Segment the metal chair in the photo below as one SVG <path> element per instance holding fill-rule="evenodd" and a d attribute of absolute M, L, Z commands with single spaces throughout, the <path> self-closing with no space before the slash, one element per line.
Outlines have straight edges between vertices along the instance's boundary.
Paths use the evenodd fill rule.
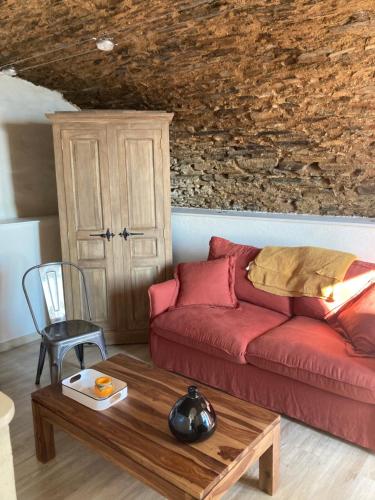
<path fill-rule="evenodd" d="M 35 327 L 42 338 L 40 348 L 36 379 L 35 384 L 39 384 L 44 364 L 46 352 L 48 351 L 50 369 L 51 383 L 57 383 L 61 377 L 61 367 L 63 359 L 68 350 L 74 347 L 82 370 L 84 366 L 84 355 L 83 344 L 88 343 L 97 345 L 101 353 L 102 358 L 106 360 L 107 352 L 102 328 L 92 323 L 85 278 L 81 268 L 70 262 L 56 262 L 33 266 L 24 273 L 22 280 L 22 286 Z M 78 319 L 67 320 L 66 315 L 63 282 L 63 266 L 69 266 L 78 270 L 83 286 L 83 293 L 89 321 Z M 32 272 L 38 270 L 43 292 L 44 298 L 50 320 L 50 324 L 40 329 L 33 309 L 27 289 L 26 278 Z"/>

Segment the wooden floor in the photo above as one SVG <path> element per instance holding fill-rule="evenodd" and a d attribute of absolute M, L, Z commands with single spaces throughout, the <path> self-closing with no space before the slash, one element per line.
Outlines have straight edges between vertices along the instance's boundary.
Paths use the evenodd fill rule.
<path fill-rule="evenodd" d="M 45 465 L 38 463 L 34 454 L 33 432 L 30 401 L 30 393 L 35 389 L 34 382 L 36 364 L 39 347 L 38 343 L 32 343 L 4 353 L 0 353 L 0 389 L 15 401 L 16 413 L 11 428 L 18 500 L 137 500 L 158 500 L 161 496 L 117 468 L 62 432 L 56 429 L 57 458 Z M 281 470 L 281 486 L 273 498 L 280 500 L 375 500 L 375 454 L 283 417 L 282 426 Z M 257 489 L 257 466 L 255 466 L 224 496 L 225 500 L 236 499 L 261 499 L 270 497 Z M 109 347 L 109 353 L 126 352 L 141 359 L 149 360 L 148 349 L 144 344 L 131 346 Z M 64 377 L 79 370 L 74 354 L 70 352 L 64 362 Z M 99 360 L 99 355 L 95 348 L 87 348 L 87 366 Z M 49 384 L 48 368 L 44 371 L 40 386 Z"/>

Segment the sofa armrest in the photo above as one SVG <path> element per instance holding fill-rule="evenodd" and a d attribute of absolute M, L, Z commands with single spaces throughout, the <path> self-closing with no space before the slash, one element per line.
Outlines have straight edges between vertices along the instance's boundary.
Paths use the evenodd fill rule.
<path fill-rule="evenodd" d="M 176 294 L 177 282 L 175 279 L 173 279 L 160 283 L 151 285 L 148 290 L 150 305 L 150 321 L 167 310 L 171 306 L 173 306 L 176 298 Z"/>

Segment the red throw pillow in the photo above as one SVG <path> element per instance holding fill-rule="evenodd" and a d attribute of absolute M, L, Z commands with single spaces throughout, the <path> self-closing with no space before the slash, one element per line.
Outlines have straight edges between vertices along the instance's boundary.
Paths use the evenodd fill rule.
<path fill-rule="evenodd" d="M 177 266 L 175 273 L 175 277 L 178 283 L 177 292 L 177 297 L 174 307 L 181 307 L 195 305 L 204 305 L 233 308 L 237 306 L 237 300 L 234 290 L 235 257 L 226 257 L 210 261 L 182 263 Z"/>
<path fill-rule="evenodd" d="M 334 328 L 344 335 L 350 343 L 352 348 L 349 349 L 349 354 L 359 355 L 366 357 L 375 357 L 375 283 L 364 292 L 346 307 L 330 322 Z"/>
<path fill-rule="evenodd" d="M 292 316 L 292 302 L 290 298 L 275 295 L 255 288 L 249 280 L 247 276 L 248 273 L 246 269 L 250 261 L 254 260 L 260 251 L 260 249 L 249 245 L 245 245 L 237 244 L 223 238 L 215 236 L 211 238 L 210 243 L 208 259 L 211 260 L 226 256 L 232 256 L 236 257 L 235 288 L 235 293 L 238 299 L 246 301 L 284 314 L 288 316 Z"/>

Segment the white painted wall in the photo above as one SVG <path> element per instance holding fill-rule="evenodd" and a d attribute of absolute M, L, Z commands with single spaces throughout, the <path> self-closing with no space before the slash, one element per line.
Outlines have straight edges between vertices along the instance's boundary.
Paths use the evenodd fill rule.
<path fill-rule="evenodd" d="M 25 341 L 21 338 L 36 333 L 21 286 L 22 276 L 27 269 L 42 262 L 61 260 L 60 249 L 59 225 L 57 216 L 50 217 L 43 217 L 38 220 L 20 220 L 8 223 L 0 223 L 0 351 L 6 348 L 14 347 Z M 40 285 L 33 279 L 31 285 L 31 296 L 32 302 L 35 307 L 37 317 L 42 324 L 45 320 L 43 300 Z M 38 337 L 34 335 L 26 340 L 32 340 Z"/>
<path fill-rule="evenodd" d="M 33 84 L 19 78 L 13 78 L 0 73 L 0 220 L 18 217 L 38 217 L 42 215 L 57 214 L 57 205 L 53 150 L 52 131 L 50 123 L 45 117 L 45 113 L 66 110 L 77 110 L 77 108 L 65 100 L 60 93 Z"/>
<path fill-rule="evenodd" d="M 59 111 L 74 111 L 78 109 L 64 99 L 60 93 L 38 86 L 24 80 L 7 76 L 0 72 L 0 350 L 17 345 L 33 338 L 35 330 L 21 289 L 21 278 L 27 268 L 42 262 L 60 260 L 60 241 L 58 228 L 56 187 L 52 133 L 52 127 L 44 114 Z M 34 284 L 31 294 L 39 318 L 44 319 L 44 308 L 39 288 Z"/>
<path fill-rule="evenodd" d="M 172 227 L 174 262 L 180 262 L 207 259 L 208 245 L 211 236 L 220 236 L 237 243 L 249 244 L 260 247 L 268 245 L 287 246 L 317 246 L 351 252 L 357 255 L 360 259 L 375 263 L 375 219 L 297 215 L 269 214 L 263 213 L 219 211 L 200 209 L 184 209 L 174 208 L 172 215 Z"/>

